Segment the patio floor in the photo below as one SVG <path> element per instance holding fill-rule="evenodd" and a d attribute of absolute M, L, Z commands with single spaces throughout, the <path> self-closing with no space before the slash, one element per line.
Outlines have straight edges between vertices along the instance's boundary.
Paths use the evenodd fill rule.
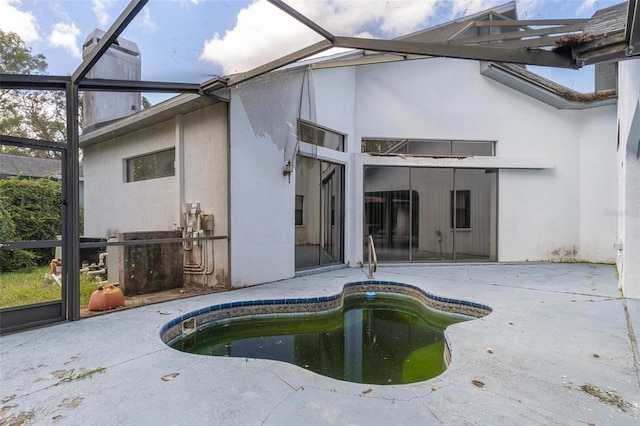
<path fill-rule="evenodd" d="M 447 329 L 453 362 L 445 373 L 426 382 L 397 386 L 355 384 L 327 378 L 289 364 L 265 360 L 198 356 L 173 350 L 160 341 L 159 329 L 175 316 L 209 305 L 244 300 L 324 296 L 339 293 L 344 283 L 367 278 L 361 269 L 343 269 L 232 291 L 154 304 L 0 337 L 0 425 L 92 425 L 211 425 L 310 425 L 537 424 L 640 424 L 640 365 L 636 336 L 640 334 L 640 300 L 620 299 L 614 266 L 586 264 L 491 264 L 395 266 L 380 267 L 374 278 L 416 285 L 433 294 L 490 305 L 494 311 L 482 319 L 456 324 Z"/>

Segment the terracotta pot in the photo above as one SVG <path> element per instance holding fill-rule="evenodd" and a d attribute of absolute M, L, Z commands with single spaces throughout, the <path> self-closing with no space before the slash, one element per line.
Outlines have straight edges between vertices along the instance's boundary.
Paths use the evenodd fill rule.
<path fill-rule="evenodd" d="M 116 308 L 124 305 L 124 296 L 121 290 L 113 285 L 107 285 L 109 286 L 102 287 L 93 292 L 90 298 L 88 309 L 91 311 L 104 311 Z"/>

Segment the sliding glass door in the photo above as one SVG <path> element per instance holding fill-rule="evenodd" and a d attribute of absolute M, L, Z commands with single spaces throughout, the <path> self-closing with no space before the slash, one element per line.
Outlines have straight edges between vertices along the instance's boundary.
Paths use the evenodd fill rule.
<path fill-rule="evenodd" d="M 365 167 L 364 222 L 364 236 L 373 235 L 379 262 L 444 262 L 467 261 L 496 261 L 497 175 L 495 170 L 474 169 L 388 167 Z"/>
<path fill-rule="evenodd" d="M 303 156 L 298 156 L 296 162 L 295 236 L 296 241 L 295 252 L 295 262 L 296 270 L 304 269 L 343 262 L 344 256 L 343 242 L 344 222 L 344 166 Z"/>

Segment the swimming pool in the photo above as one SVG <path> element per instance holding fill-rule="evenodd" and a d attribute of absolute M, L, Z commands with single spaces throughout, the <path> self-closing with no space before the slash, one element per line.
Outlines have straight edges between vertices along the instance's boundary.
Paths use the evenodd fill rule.
<path fill-rule="evenodd" d="M 446 327 L 454 323 L 484 316 L 491 312 L 490 307 L 476 303 L 432 295 L 414 286 L 395 282 L 379 281 L 361 281 L 346 284 L 341 293 L 330 296 L 290 299 L 252 300 L 214 305 L 188 313 L 172 320 L 161 329 L 161 336 L 164 342 L 176 349 L 196 354 L 270 359 L 288 362 L 323 375 L 341 380 L 372 384 L 403 384 L 426 380 L 439 374 L 445 370 L 450 361 L 450 350 L 444 334 Z"/>

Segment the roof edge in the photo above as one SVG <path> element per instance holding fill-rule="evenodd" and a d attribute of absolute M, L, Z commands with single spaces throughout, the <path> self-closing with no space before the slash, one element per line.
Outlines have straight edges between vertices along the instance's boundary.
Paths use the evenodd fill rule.
<path fill-rule="evenodd" d="M 137 113 L 106 124 L 80 136 L 79 140 L 80 147 L 84 148 L 104 141 L 113 139 L 122 135 L 155 125 L 179 114 L 184 114 L 195 111 L 204 107 L 225 101 L 219 98 L 213 98 L 196 94 L 181 94 Z"/>
<path fill-rule="evenodd" d="M 609 105 L 617 104 L 617 94 L 615 90 L 586 93 L 578 92 L 544 78 L 523 68 L 508 64 L 489 62 L 481 62 L 481 74 L 524 94 L 534 98 L 558 109 L 568 109 L 579 110 Z"/>

